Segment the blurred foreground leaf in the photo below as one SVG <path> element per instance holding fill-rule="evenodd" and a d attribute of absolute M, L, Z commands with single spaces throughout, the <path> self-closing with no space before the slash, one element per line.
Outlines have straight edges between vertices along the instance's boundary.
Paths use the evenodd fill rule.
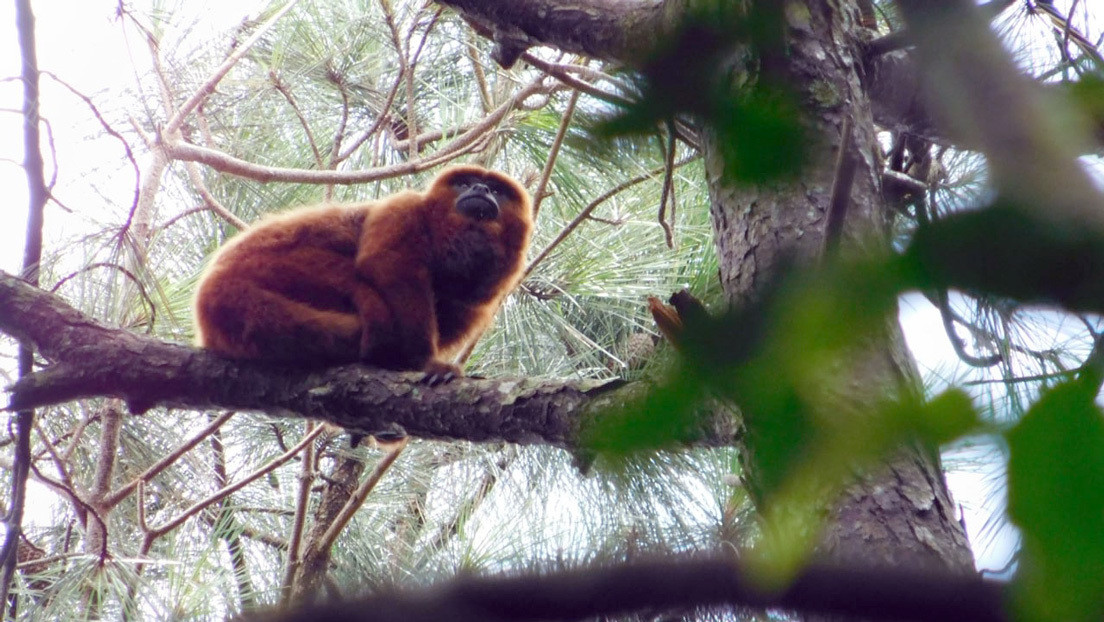
<path fill-rule="evenodd" d="M 815 270 L 781 270 L 782 274 L 753 304 L 686 323 L 680 346 L 685 355 L 670 380 L 637 402 L 626 404 L 585 431 L 587 449 L 606 455 L 677 446 L 692 439 L 700 424 L 703 399 L 714 398 L 738 408 L 747 432 L 748 453 L 754 473 L 752 493 L 758 500 L 765 519 L 763 543 L 758 556 L 761 576 L 769 583 L 783 583 L 801 566 L 814 546 L 825 514 L 824 509 L 858 472 L 873 468 L 905 446 L 923 445 L 930 451 L 976 429 L 979 420 L 967 395 L 951 390 L 926 403 L 911 387 L 899 387 L 897 394 L 861 375 L 868 357 L 878 356 L 875 346 L 893 318 L 901 283 L 892 261 L 839 261 Z"/>
<path fill-rule="evenodd" d="M 648 58 L 643 62 L 638 87 L 640 98 L 597 127 L 597 134 L 608 137 L 632 134 L 653 134 L 657 127 L 681 116 L 688 116 L 708 127 L 725 163 L 724 174 L 729 182 L 758 183 L 798 176 L 806 160 L 809 139 L 802 125 L 800 99 L 788 86 L 790 82 L 780 68 L 786 64 L 776 60 L 783 56 L 781 3 L 761 1 L 745 3 L 707 2 L 692 3 L 681 25 L 672 35 L 657 42 Z"/>
<path fill-rule="evenodd" d="M 909 285 L 919 288 L 955 288 L 970 292 L 994 294 L 1026 302 L 1057 303 L 1069 310 L 1104 313 L 1104 236 L 1079 223 L 1059 223 L 1034 211 L 1004 203 L 999 203 L 983 209 L 957 213 L 919 229 L 902 259 Z"/>
<path fill-rule="evenodd" d="M 1009 464 L 1009 513 L 1022 532 L 1022 545 L 1019 569 L 1016 576 L 1015 603 L 1024 620 L 1100 620 L 1104 614 L 1104 445 L 1104 421 L 1101 410 L 1095 403 L 1097 385 L 1080 378 L 1046 392 L 1007 436 L 1011 454 Z"/>
<path fill-rule="evenodd" d="M 753 573 L 773 589 L 785 585 L 805 564 L 820 538 L 820 531 L 829 515 L 825 510 L 853 479 L 857 474 L 877 467 L 905 447 L 921 447 L 936 453 L 939 446 L 977 430 L 979 420 L 969 397 L 959 390 L 950 390 L 926 402 L 915 396 L 905 396 L 864 413 L 858 413 L 818 421 L 808 451 L 802 453 L 789 465 L 790 473 L 767 498 L 762 508 L 764 537 L 748 559 L 758 571 Z"/>

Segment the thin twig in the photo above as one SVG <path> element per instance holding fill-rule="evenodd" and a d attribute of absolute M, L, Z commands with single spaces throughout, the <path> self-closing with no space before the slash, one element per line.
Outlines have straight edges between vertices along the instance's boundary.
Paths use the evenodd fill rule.
<path fill-rule="evenodd" d="M 403 72 L 401 68 L 384 102 L 380 109 L 376 121 L 356 139 L 349 144 L 340 154 L 334 163 L 341 162 L 351 156 L 360 146 L 377 132 L 389 117 L 388 113 L 393 103 L 398 91 L 404 80 Z M 384 12 L 385 21 L 392 20 L 390 4 L 387 0 L 379 0 Z M 397 36 L 397 31 L 392 31 L 392 40 L 400 57 L 400 63 L 402 58 L 401 45 Z"/>
<path fill-rule="evenodd" d="M 186 509 L 178 516 L 159 527 L 149 527 L 143 528 L 155 537 L 159 537 L 173 530 L 189 518 L 213 503 L 259 479 L 288 461 L 298 454 L 301 449 L 311 442 L 324 430 L 324 426 L 319 426 L 303 437 L 301 441 L 287 451 L 238 482 L 224 487 Z"/>
<path fill-rule="evenodd" d="M 97 107 L 89 97 L 85 95 L 50 71 L 43 71 L 42 74 L 48 77 L 68 90 L 74 95 L 83 101 L 98 121 L 106 133 L 121 143 L 126 157 L 134 171 L 135 180 L 131 211 L 136 208 L 139 197 L 140 169 L 132 150 L 127 140 L 109 124 Z M 57 167 L 55 163 L 55 172 Z"/>
<path fill-rule="evenodd" d="M 537 187 L 534 193 L 533 206 L 532 210 L 534 219 L 538 215 L 540 207 L 545 195 L 545 191 L 565 136 L 572 120 L 580 92 L 575 89 L 570 97 L 559 128 L 551 146 Z"/>
<path fill-rule="evenodd" d="M 674 249 L 673 231 L 672 227 L 666 216 L 668 199 L 671 195 L 673 188 L 674 160 L 676 148 L 676 131 L 673 120 L 667 124 L 668 130 L 668 140 L 664 151 L 665 167 L 664 177 L 657 219 L 664 232 L 666 244 L 669 249 Z M 674 211 L 672 206 L 671 220 L 674 220 Z"/>
<path fill-rule="evenodd" d="M 486 113 L 490 111 L 492 104 L 492 99 L 480 58 L 480 52 L 474 42 L 473 35 L 471 30 L 466 30 L 467 39 L 465 48 L 467 57 L 472 66 L 473 73 L 479 94 L 483 112 Z"/>
<path fill-rule="evenodd" d="M 598 88 L 592 84 L 571 75 L 561 64 L 545 61 L 535 56 L 529 52 L 525 52 L 521 57 L 526 62 L 570 87 L 588 94 L 603 101 L 625 108 L 631 106 L 632 102 L 625 98 Z"/>
<path fill-rule="evenodd" d="M 625 190 L 635 185 L 653 178 L 664 171 L 665 167 L 661 166 L 624 182 L 602 194 L 585 207 L 560 233 L 557 237 L 530 262 L 524 273 L 523 278 L 528 276 L 535 268 L 542 261 L 584 221 L 589 218 L 590 214 L 601 204 Z M 694 154 L 674 164 L 675 169 L 697 159 L 700 155 Z"/>
<path fill-rule="evenodd" d="M 409 437 L 404 437 L 395 443 L 376 465 L 372 472 L 358 487 L 349 498 L 346 503 L 334 518 L 324 534 L 315 544 L 318 550 L 326 550 L 333 546 L 341 532 L 355 513 L 363 504 L 366 498 L 405 449 L 409 441 Z"/>
<path fill-rule="evenodd" d="M 296 5 L 299 0 L 290 0 L 270 18 L 264 23 L 247 39 L 239 44 L 237 48 L 227 58 L 189 98 L 180 107 L 176 112 L 165 124 L 162 132 L 167 135 L 172 135 L 180 129 L 186 117 L 209 95 L 214 92 L 215 87 L 221 80 L 241 59 L 276 23 L 280 19 Z"/>
<path fill-rule="evenodd" d="M 185 162 L 185 168 L 186 172 L 194 188 L 203 200 L 207 210 L 211 211 L 239 230 L 245 229 L 248 224 L 235 215 L 215 197 L 207 186 L 197 165 L 192 162 Z M 166 227 L 177 219 L 173 217 L 161 227 Z"/>
<path fill-rule="evenodd" d="M 23 90 L 23 126 L 24 168 L 28 191 L 28 212 L 22 268 L 22 277 L 32 285 L 38 285 L 41 256 L 45 205 L 47 198 L 39 125 L 40 116 L 39 77 L 35 38 L 34 17 L 29 0 L 16 0 L 16 21 L 21 59 Z M 9 509 L 4 521 L 6 530 L 3 545 L 0 549 L 0 618 L 4 618 L 9 605 L 14 619 L 17 600 L 9 600 L 9 591 L 14 577 L 19 541 L 21 537 L 27 482 L 32 465 L 31 454 L 31 442 L 35 413 L 31 408 L 16 412 L 15 423 L 16 445 L 14 449 L 14 463 L 11 475 L 11 492 Z M 33 372 L 33 350 L 27 342 L 21 342 L 18 353 L 18 374 L 21 379 Z"/>
<path fill-rule="evenodd" d="M 314 478 L 314 443 L 305 448 L 299 476 L 299 486 L 296 500 L 295 511 L 288 546 L 288 550 L 284 578 L 281 591 L 280 601 L 283 606 L 287 606 L 291 601 L 294 577 L 301 558 L 301 545 L 307 512 L 309 507 L 309 497 Z M 317 423 L 308 419 L 305 423 L 305 432 L 309 434 Z"/>
<path fill-rule="evenodd" d="M 233 577 L 237 587 L 241 609 L 248 610 L 256 607 L 256 593 L 249 575 L 249 569 L 241 536 L 240 527 L 227 496 L 217 502 L 218 513 L 213 527 L 215 534 L 223 540 L 229 554 Z M 222 440 L 221 429 L 216 429 L 210 438 L 216 484 L 221 487 L 228 483 L 228 476 L 226 467 L 225 446 Z M 208 511 L 198 513 L 202 518 Z"/>
<path fill-rule="evenodd" d="M 33 462 L 31 468 L 36 480 L 54 489 L 73 504 L 76 515 L 82 527 L 87 527 L 89 516 L 96 522 L 97 526 L 103 534 L 107 533 L 106 524 L 101 515 L 73 489 L 60 482 L 44 475 Z M 99 553 L 100 559 L 108 558 L 107 547 L 107 540 L 106 535 L 100 543 L 100 549 Z"/>
<path fill-rule="evenodd" d="M 150 480 L 165 469 L 175 463 L 185 454 L 217 430 L 231 418 L 236 412 L 228 411 L 217 417 L 195 435 L 167 454 L 128 483 L 117 489 L 104 495 L 102 505 L 107 508 L 111 508 L 128 496 L 143 483 Z"/>
<path fill-rule="evenodd" d="M 274 70 L 269 70 L 269 77 L 273 85 L 273 88 L 282 95 L 295 114 L 301 126 L 304 130 L 308 143 L 314 157 L 316 165 L 320 168 L 327 168 L 318 147 L 314 134 L 306 118 L 289 88 Z"/>
<path fill-rule="evenodd" d="M 845 111 L 842 125 L 834 176 L 829 205 L 827 209 L 824 239 L 825 255 L 835 252 L 838 248 L 851 198 L 851 192 L 857 165 L 856 157 L 852 152 L 854 143 L 851 116 Z"/>
<path fill-rule="evenodd" d="M 34 422 L 34 428 L 42 443 L 45 448 L 46 453 L 49 454 L 58 472 L 61 483 L 70 488 L 74 487 L 65 462 L 57 451 L 56 446 L 49 439 L 46 433 L 42 428 L 40 421 Z"/>
<path fill-rule="evenodd" d="M 153 324 L 156 317 L 156 307 L 140 279 L 130 270 L 118 264 L 110 262 L 93 262 L 61 278 L 51 287 L 50 291 L 55 293 L 67 282 L 77 276 L 98 268 L 109 268 L 122 274 L 138 289 L 139 295 L 148 307 L 150 319 L 147 325 L 147 333 L 152 333 Z"/>
<path fill-rule="evenodd" d="M 341 112 L 338 125 L 334 132 L 330 152 L 328 156 L 328 164 L 324 166 L 320 164 L 320 168 L 336 169 L 338 163 L 337 159 L 346 130 L 350 114 L 350 102 L 344 76 L 334 71 L 330 79 L 336 84 L 342 101 Z M 328 202 L 333 200 L 335 185 L 326 185 L 324 189 L 323 200 Z"/>
<path fill-rule="evenodd" d="M 69 433 L 71 437 L 69 443 L 61 454 L 63 461 L 68 462 L 76 448 L 82 441 L 84 432 L 91 423 L 99 420 L 99 415 L 95 413 L 83 417 L 74 430 Z"/>
<path fill-rule="evenodd" d="M 328 171 L 264 166 L 237 158 L 223 152 L 181 141 L 164 143 L 163 147 L 168 156 L 174 159 L 202 163 L 222 172 L 261 182 L 278 181 L 288 183 L 337 184 L 362 184 L 424 171 L 452 159 L 476 147 L 482 138 L 522 101 L 535 94 L 548 92 L 553 86 L 542 84 L 542 76 L 520 90 L 510 99 L 465 132 L 431 155 L 397 164 L 358 171 Z"/>

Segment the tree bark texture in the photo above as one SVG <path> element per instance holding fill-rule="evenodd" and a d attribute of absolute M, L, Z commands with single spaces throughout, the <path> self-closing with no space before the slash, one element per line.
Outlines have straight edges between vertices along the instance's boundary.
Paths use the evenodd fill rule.
<path fill-rule="evenodd" d="M 796 253 L 802 262 L 815 261 L 825 248 L 825 231 L 835 172 L 835 152 L 841 145 L 843 127 L 851 127 L 856 170 L 844 227 L 845 246 L 886 243 L 886 206 L 880 194 L 876 139 L 869 97 L 862 78 L 861 31 L 858 9 L 852 0 L 810 0 L 786 5 L 789 74 L 802 98 L 810 123 L 823 146 L 798 181 L 777 187 L 734 186 L 723 181 L 724 162 L 706 127 L 703 147 L 712 202 L 711 209 L 723 287 L 731 304 L 744 304 L 755 296 L 785 253 Z M 836 509 L 822 546 L 823 552 L 837 561 L 877 565 L 903 565 L 919 568 L 947 567 L 961 571 L 972 570 L 972 557 L 936 458 L 908 449 L 894 461 L 850 486 Z M 916 378 L 898 325 L 894 319 L 881 334 L 870 339 L 862 359 L 848 362 L 849 369 L 840 377 L 840 397 L 861 402 L 892 392 L 902 381 L 911 382 Z"/>

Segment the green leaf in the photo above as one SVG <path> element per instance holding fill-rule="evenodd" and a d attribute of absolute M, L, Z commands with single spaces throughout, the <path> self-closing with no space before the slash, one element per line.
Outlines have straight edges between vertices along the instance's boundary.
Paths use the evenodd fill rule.
<path fill-rule="evenodd" d="M 746 7 L 732 2 L 693 3 L 676 32 L 655 44 L 643 63 L 637 86 L 641 96 L 597 128 L 597 134 L 608 137 L 629 134 L 652 134 L 656 127 L 681 116 L 689 116 L 711 128 L 712 140 L 723 155 L 725 179 L 734 183 L 759 183 L 797 177 L 807 160 L 809 138 L 802 123 L 801 98 L 789 87 L 790 82 L 779 68 L 785 53 L 782 36 L 784 21 L 779 2 L 753 2 Z M 737 55 L 745 60 L 735 67 L 731 59 Z"/>
<path fill-rule="evenodd" d="M 1100 620 L 1104 612 L 1104 447 L 1104 419 L 1100 408 L 1095 404 L 1096 385 L 1077 379 L 1046 392 L 1007 436 L 1011 453 L 1009 464 L 1009 514 L 1021 530 L 1023 542 L 1014 598 L 1018 613 L 1024 620 Z"/>
<path fill-rule="evenodd" d="M 1036 211 L 1000 202 L 988 208 L 955 214 L 919 229 L 902 260 L 911 285 L 918 288 L 949 287 L 1010 297 L 1025 302 L 1056 302 L 1069 309 L 1104 313 L 1104 238 L 1078 223 L 1060 223 L 1042 216 Z"/>

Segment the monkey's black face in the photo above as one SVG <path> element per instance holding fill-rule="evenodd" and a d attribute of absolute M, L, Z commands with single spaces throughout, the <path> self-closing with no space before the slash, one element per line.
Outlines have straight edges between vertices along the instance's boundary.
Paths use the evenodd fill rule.
<path fill-rule="evenodd" d="M 510 184 L 491 176 L 486 176 L 475 174 L 459 173 L 449 179 L 448 183 L 457 194 L 456 209 L 469 218 L 477 220 L 490 220 L 498 218 L 501 210 L 510 202 L 516 203 L 520 202 L 521 198 Z"/>
<path fill-rule="evenodd" d="M 477 220 L 492 220 L 498 217 L 500 209 L 498 200 L 486 184 L 476 183 L 462 190 L 456 201 L 456 209 L 467 217 Z"/>

